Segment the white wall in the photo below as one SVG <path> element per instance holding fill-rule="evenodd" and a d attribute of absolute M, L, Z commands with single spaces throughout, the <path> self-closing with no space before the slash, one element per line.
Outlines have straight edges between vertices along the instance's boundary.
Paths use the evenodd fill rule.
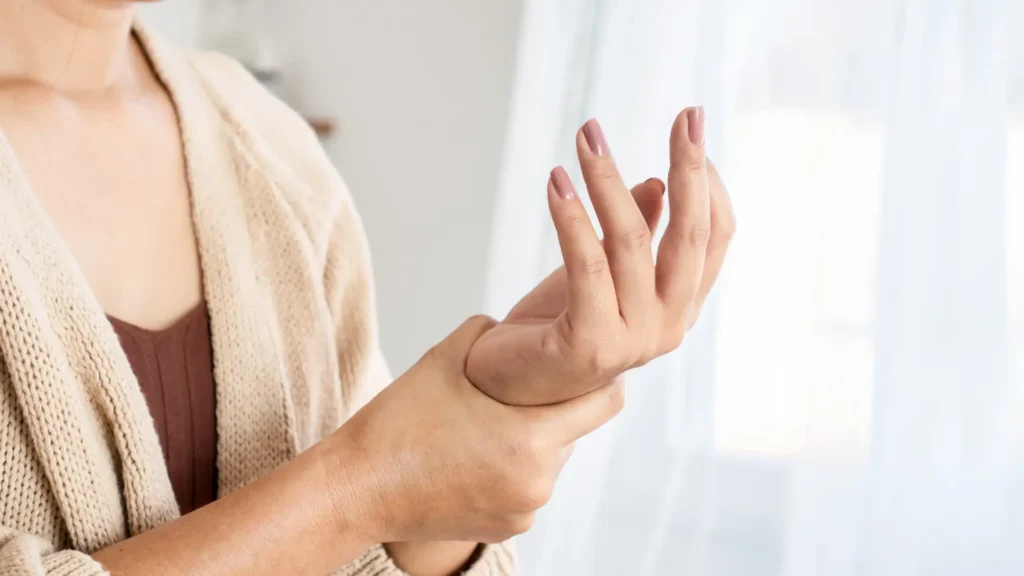
<path fill-rule="evenodd" d="M 171 0 L 169 1 L 140 4 L 139 9 L 145 20 L 162 34 L 180 44 L 188 46 L 196 46 L 199 36 L 198 18 L 201 0 Z"/>
<path fill-rule="evenodd" d="M 374 263 L 382 337 L 387 358 L 398 374 L 466 317 L 483 310 L 486 268 L 493 208 L 515 67 L 516 47 L 522 0 L 313 0 L 287 1 L 268 2 L 268 29 L 289 65 L 291 102 L 302 112 L 337 117 L 341 130 L 326 146 L 351 188 L 367 230 Z M 177 38 L 193 42 L 198 33 L 181 23 L 194 16 L 196 0 L 174 0 L 146 8 L 155 24 Z"/>

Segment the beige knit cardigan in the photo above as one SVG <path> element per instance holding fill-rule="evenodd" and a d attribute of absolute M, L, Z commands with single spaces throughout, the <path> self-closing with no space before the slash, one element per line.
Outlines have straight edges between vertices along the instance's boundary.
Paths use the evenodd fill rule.
<path fill-rule="evenodd" d="M 303 119 L 266 92 L 238 64 L 220 55 L 185 52 L 165 43 L 139 23 L 135 32 L 171 96 L 179 115 L 212 333 L 217 397 L 219 490 L 222 497 L 257 479 L 338 428 L 350 414 L 391 381 L 377 344 L 371 272 L 363 230 L 346 188 Z M 10 145 L 0 132 L 0 575 L 106 575 L 106 571 L 87 554 L 177 518 L 179 514 L 148 407 L 113 331 L 77 265 L 34 196 Z M 337 573 L 348 575 L 394 576 L 401 573 L 378 545 Z M 498 576 L 515 572 L 510 545 L 488 546 L 468 573 Z"/>

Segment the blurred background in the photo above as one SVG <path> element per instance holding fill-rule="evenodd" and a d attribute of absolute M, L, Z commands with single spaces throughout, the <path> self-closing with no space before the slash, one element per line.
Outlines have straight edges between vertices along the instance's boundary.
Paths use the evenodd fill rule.
<path fill-rule="evenodd" d="M 667 173 L 669 128 L 676 113 L 688 104 L 706 106 L 709 149 L 732 195 L 740 227 L 722 277 L 696 328 L 680 350 L 631 374 L 628 406 L 620 417 L 581 443 L 535 528 L 518 542 L 525 575 L 630 575 L 785 576 L 1024 574 L 1024 36 L 1024 2 L 1017 0 L 308 0 L 174 0 L 145 7 L 145 19 L 181 43 L 230 51 L 322 131 L 326 148 L 348 182 L 367 228 L 374 261 L 384 351 L 397 374 L 468 315 L 483 311 L 499 317 L 560 261 L 544 198 L 548 171 L 562 163 L 580 183 L 572 146 L 576 128 L 592 115 L 600 119 L 621 169 L 631 183 Z"/>

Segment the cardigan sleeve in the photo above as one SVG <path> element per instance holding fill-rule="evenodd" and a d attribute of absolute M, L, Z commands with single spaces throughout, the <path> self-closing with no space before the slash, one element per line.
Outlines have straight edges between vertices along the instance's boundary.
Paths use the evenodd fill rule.
<path fill-rule="evenodd" d="M 273 156 L 291 168 L 290 174 L 308 194 L 292 199 L 297 217 L 307 224 L 311 242 L 323 264 L 324 293 L 333 321 L 342 397 L 347 417 L 355 413 L 393 381 L 379 345 L 372 273 L 364 228 L 348 190 L 308 123 L 266 90 L 236 61 L 215 53 L 196 53 L 192 63 L 237 117 L 245 118 L 244 125 L 254 127 L 263 136 L 262 144 L 273 149 Z M 475 576 L 514 574 L 513 552 L 510 544 L 484 545 L 475 563 L 464 573 Z M 339 574 L 354 576 L 404 576 L 379 545 L 344 568 Z"/>
<path fill-rule="evenodd" d="M 325 289 L 335 320 L 343 389 L 350 415 L 362 408 L 393 381 L 378 341 L 371 268 L 361 223 L 351 204 L 347 191 L 338 176 L 337 181 L 341 205 L 327 255 L 325 270 Z M 512 576 L 516 574 L 514 548 L 510 542 L 483 545 L 473 563 L 462 573 L 468 576 Z M 340 576 L 409 576 L 394 564 L 382 545 L 377 545 L 336 573 Z"/>
<path fill-rule="evenodd" d="M 88 554 L 72 550 L 55 550 L 52 544 L 34 535 L 23 533 L 0 526 L 0 574 L 7 576 L 108 576 L 108 572 Z"/>
<path fill-rule="evenodd" d="M 516 574 L 514 548 L 511 541 L 495 545 L 486 545 L 472 565 L 461 573 L 464 576 L 511 576 Z M 378 545 L 372 548 L 361 557 L 353 561 L 339 571 L 335 572 L 332 576 L 410 576 L 395 565 L 382 546 Z"/>

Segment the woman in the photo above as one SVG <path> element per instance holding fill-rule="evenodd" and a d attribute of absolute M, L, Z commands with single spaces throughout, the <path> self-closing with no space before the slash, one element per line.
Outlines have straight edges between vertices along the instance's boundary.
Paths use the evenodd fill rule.
<path fill-rule="evenodd" d="M 576 440 L 611 418 L 622 404 L 621 373 L 677 346 L 715 280 L 731 234 L 732 216 L 719 180 L 703 163 L 703 113 L 689 108 L 673 127 L 669 225 L 655 264 L 651 257 L 649 228 L 657 225 L 664 185 L 653 179 L 630 192 L 623 186 L 596 121 L 577 135 L 581 166 L 608 242 L 601 245 L 564 170 L 554 170 L 547 193 L 567 265 L 539 285 L 503 322 L 471 318 L 394 382 L 388 374 L 377 347 L 370 268 L 361 226 L 344 186 L 303 120 L 263 91 L 238 65 L 217 55 L 185 53 L 164 44 L 134 20 L 132 2 L 109 0 L 0 0 L 0 484 L 0 574 L 322 574 L 509 574 L 515 572 L 508 538 L 527 529 Z"/>

